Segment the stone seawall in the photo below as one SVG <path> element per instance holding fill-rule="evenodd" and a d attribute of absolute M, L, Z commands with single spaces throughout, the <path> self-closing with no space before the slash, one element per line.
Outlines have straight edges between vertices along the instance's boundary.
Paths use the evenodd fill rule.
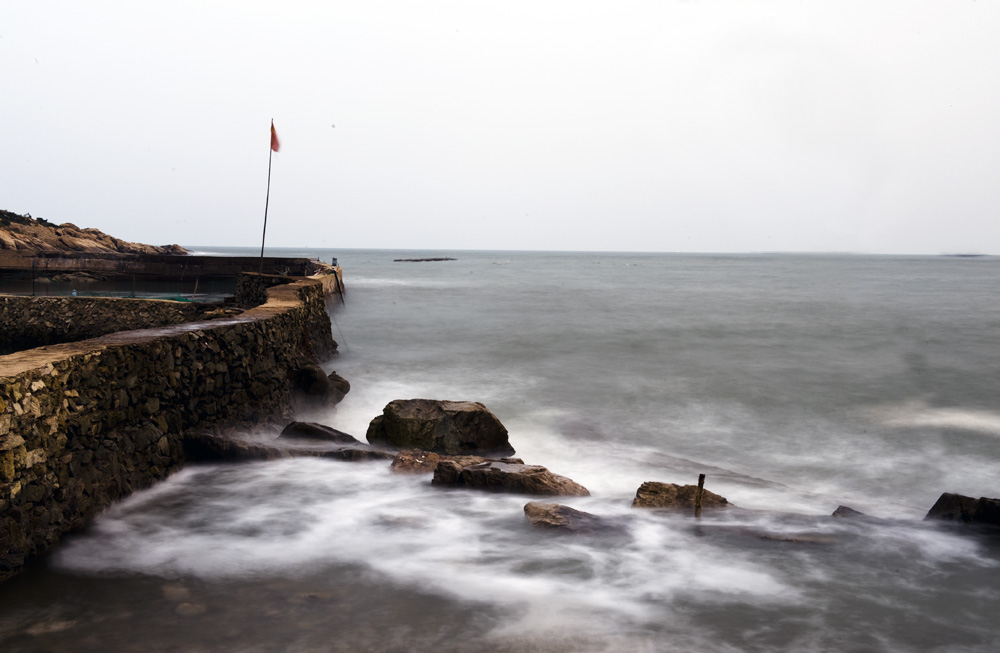
<path fill-rule="evenodd" d="M 142 329 L 215 318 L 212 313 L 219 311 L 219 305 L 143 299 L 65 297 L 55 298 L 0 296 L 0 355 L 37 347 L 94 338 L 118 331 Z M 267 301 L 264 296 L 255 305 Z"/>
<path fill-rule="evenodd" d="M 333 283 L 328 279 L 303 279 L 267 290 L 268 302 L 236 317 L 105 335 L 94 339 L 34 349 L 0 357 L 0 581 L 16 573 L 28 559 L 48 550 L 64 533 L 81 526 L 116 499 L 166 476 L 183 463 L 182 438 L 187 430 L 291 415 L 290 372 L 304 363 L 326 358 L 336 352 L 325 304 Z"/>

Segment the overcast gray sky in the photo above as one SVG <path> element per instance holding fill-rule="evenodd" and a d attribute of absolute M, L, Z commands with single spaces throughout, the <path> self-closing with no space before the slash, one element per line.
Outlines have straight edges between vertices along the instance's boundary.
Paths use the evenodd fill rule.
<path fill-rule="evenodd" d="M 685 251 L 830 251 L 1000 254 L 1000 2 L 963 0 L 770 0 L 578 0 L 279 2 L 145 2 L 6 0 L 0 5 L 0 109 L 4 130 L 0 175 L 0 207 L 154 244 L 259 246 L 265 198 L 270 118 L 283 145 L 273 162 L 267 245 L 339 247 Z"/>

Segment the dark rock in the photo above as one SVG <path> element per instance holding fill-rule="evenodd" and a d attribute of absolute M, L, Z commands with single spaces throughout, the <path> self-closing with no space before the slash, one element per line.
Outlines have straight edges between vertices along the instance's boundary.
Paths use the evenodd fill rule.
<path fill-rule="evenodd" d="M 1000 526 L 1000 499 L 982 497 L 977 500 L 967 496 L 949 493 L 943 493 L 925 516 L 925 520 L 936 519 L 950 521 L 960 521 L 966 523 L 976 523 Z"/>
<path fill-rule="evenodd" d="M 1000 499 L 981 497 L 977 503 L 974 519 L 976 522 L 1000 526 Z"/>
<path fill-rule="evenodd" d="M 25 501 L 32 503 L 36 503 L 42 500 L 46 496 L 47 492 L 45 487 L 38 483 L 32 483 L 23 488 L 22 492 L 22 496 Z"/>
<path fill-rule="evenodd" d="M 568 478 L 551 473 L 545 467 L 512 463 L 494 462 L 486 462 L 464 467 L 454 461 L 444 460 L 438 464 L 431 483 L 435 485 L 452 485 L 505 492 L 542 495 L 590 496 L 587 489 Z"/>
<path fill-rule="evenodd" d="M 632 508 L 669 508 L 689 510 L 694 511 L 697 485 L 681 485 L 657 482 L 644 482 L 637 491 L 636 496 L 632 504 Z M 733 506 L 725 498 L 709 491 L 703 490 L 702 509 L 726 508 Z"/>
<path fill-rule="evenodd" d="M 306 364 L 297 368 L 291 375 L 292 385 L 298 392 L 300 397 L 310 404 L 326 406 L 333 406 L 341 402 L 350 389 L 350 385 L 348 381 L 334 372 L 328 375 L 316 364 Z"/>
<path fill-rule="evenodd" d="M 286 426 L 282 431 L 279 438 L 286 438 L 307 439 L 352 444 L 362 444 L 359 440 L 348 434 L 318 423 L 293 421 Z"/>
<path fill-rule="evenodd" d="M 856 519 L 854 518 L 865 517 L 868 516 L 849 507 L 841 505 L 832 513 L 832 517 L 837 518 Z"/>
<path fill-rule="evenodd" d="M 319 457 L 352 462 L 374 460 L 388 460 L 393 458 L 392 454 L 387 452 L 375 450 L 365 447 L 346 447 L 336 450 L 319 452 Z"/>
<path fill-rule="evenodd" d="M 233 462 L 274 460 L 293 457 L 315 457 L 348 461 L 387 460 L 394 458 L 391 453 L 374 450 L 359 443 L 358 447 L 344 447 L 332 450 L 291 448 L 287 449 L 282 447 L 244 441 L 229 437 L 201 432 L 186 434 L 184 441 L 185 455 L 189 461 L 208 462 Z"/>
<path fill-rule="evenodd" d="M 968 523 L 972 521 L 972 516 L 975 511 L 976 500 L 971 497 L 949 493 L 943 493 L 928 512 L 924 519 L 937 519 L 949 521 L 960 521 Z"/>
<path fill-rule="evenodd" d="M 183 448 L 186 460 L 202 462 L 228 462 L 274 460 L 293 456 L 290 450 L 261 444 L 247 442 L 203 432 L 190 432 L 185 435 L 183 442 Z"/>
<path fill-rule="evenodd" d="M 757 536 L 765 540 L 798 544 L 829 544 L 837 542 L 836 538 L 828 535 L 816 533 L 802 533 L 798 534 L 761 532 Z"/>
<path fill-rule="evenodd" d="M 24 565 L 25 559 L 25 554 L 23 550 L 19 548 L 9 548 L 4 555 L 0 556 L 0 578 L 4 575 L 11 574 L 19 569 Z"/>
<path fill-rule="evenodd" d="M 294 371 L 293 376 L 293 386 L 302 393 L 307 396 L 317 398 L 324 400 L 328 397 L 331 391 L 331 384 L 329 378 L 322 369 L 317 365 L 303 365 Z"/>
<path fill-rule="evenodd" d="M 335 404 L 340 403 L 343 399 L 345 395 L 349 392 L 351 387 L 348 381 L 334 371 L 328 375 L 328 381 L 330 382 L 331 390 L 330 403 Z"/>
<path fill-rule="evenodd" d="M 395 473 L 410 474 L 433 473 L 439 462 L 446 460 L 454 462 L 463 467 L 491 461 L 520 464 L 524 464 L 522 459 L 516 458 L 489 459 L 481 456 L 450 456 L 416 449 L 398 452 L 394 458 L 391 468 Z"/>
<path fill-rule="evenodd" d="M 468 454 L 505 456 L 513 454 L 514 450 L 509 444 L 507 430 L 500 422 L 482 403 L 415 399 L 411 400 L 394 400 L 385 407 L 383 414 L 372 421 L 367 432 L 367 440 L 374 445 L 400 450 L 416 448 L 431 452 L 458 455 Z"/>
<path fill-rule="evenodd" d="M 574 532 L 592 532 L 613 528 L 613 524 L 610 520 L 560 504 L 553 503 L 529 502 L 524 507 L 524 513 L 534 527 L 556 529 Z"/>

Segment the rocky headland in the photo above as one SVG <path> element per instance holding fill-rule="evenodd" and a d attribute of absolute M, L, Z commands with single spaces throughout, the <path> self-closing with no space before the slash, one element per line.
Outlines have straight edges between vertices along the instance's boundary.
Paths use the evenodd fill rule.
<path fill-rule="evenodd" d="M 22 215 L 0 209 L 0 250 L 11 250 L 25 253 L 32 252 L 73 252 L 90 253 L 184 255 L 188 254 L 187 250 L 176 244 L 161 246 L 155 246 L 121 240 L 107 234 L 95 228 L 80 228 L 71 223 L 54 224 L 42 218 L 32 218 L 30 214 Z"/>

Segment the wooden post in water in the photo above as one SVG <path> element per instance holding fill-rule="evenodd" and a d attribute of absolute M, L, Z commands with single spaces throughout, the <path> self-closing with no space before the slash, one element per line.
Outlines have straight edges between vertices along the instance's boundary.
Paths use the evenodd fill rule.
<path fill-rule="evenodd" d="M 704 488 L 705 474 L 699 474 L 698 485 L 695 498 L 695 517 L 699 519 L 701 518 L 702 503 Z"/>

